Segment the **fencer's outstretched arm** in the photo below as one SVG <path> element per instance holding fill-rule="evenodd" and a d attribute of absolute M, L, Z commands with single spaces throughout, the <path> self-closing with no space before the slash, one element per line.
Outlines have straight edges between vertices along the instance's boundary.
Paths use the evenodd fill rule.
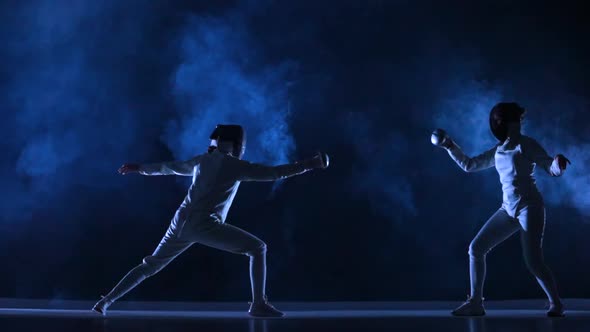
<path fill-rule="evenodd" d="M 466 172 L 474 172 L 479 171 L 490 168 L 495 166 L 495 154 L 497 145 L 481 154 L 472 158 L 464 154 L 464 153 L 461 149 L 455 142 L 451 140 L 449 144 L 445 147 L 448 152 L 450 156 L 457 164 L 460 168 Z"/>
<path fill-rule="evenodd" d="M 327 168 L 327 163 L 322 159 L 323 157 L 319 154 L 314 157 L 300 162 L 275 166 L 270 166 L 258 164 L 236 159 L 234 167 L 235 167 L 238 175 L 238 180 L 243 181 L 275 181 L 302 174 L 310 170 L 317 168 Z"/>
<path fill-rule="evenodd" d="M 552 176 L 558 177 L 562 175 L 566 168 L 568 163 L 572 163 L 564 156 L 559 154 L 554 158 L 548 155 L 546 151 L 537 141 L 527 136 L 523 143 L 523 154 L 530 160 L 543 169 Z"/>
<path fill-rule="evenodd" d="M 173 175 L 188 176 L 192 176 L 194 167 L 199 163 L 200 155 L 192 158 L 185 161 L 174 161 L 155 163 L 139 164 L 137 170 L 140 174 L 149 176 L 164 175 Z"/>
<path fill-rule="evenodd" d="M 305 173 L 307 170 L 299 163 L 288 164 L 276 166 L 268 166 L 260 164 L 252 163 L 245 161 L 241 161 L 241 169 L 239 179 L 241 181 L 275 181 L 287 178 L 293 176 Z"/>
<path fill-rule="evenodd" d="M 448 151 L 450 156 L 457 164 L 460 168 L 466 172 L 473 172 L 483 170 L 495 166 L 495 152 L 498 145 L 497 145 L 485 152 L 473 158 L 465 155 L 461 149 L 450 137 L 443 129 L 435 129 L 431 136 L 431 143 L 436 146 L 443 148 Z"/>

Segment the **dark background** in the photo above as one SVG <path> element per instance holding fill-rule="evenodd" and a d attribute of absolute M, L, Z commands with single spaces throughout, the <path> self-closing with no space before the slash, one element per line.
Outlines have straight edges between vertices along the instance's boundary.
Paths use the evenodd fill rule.
<path fill-rule="evenodd" d="M 583 2 L 437 1 L 3 1 L 0 5 L 0 103 L 2 114 L 0 209 L 0 297 L 71 299 L 97 299 L 156 246 L 186 192 L 188 178 L 120 176 L 115 171 L 122 163 L 183 159 L 207 150 L 208 134 L 216 123 L 243 123 L 249 135 L 247 160 L 272 164 L 296 160 L 321 149 L 332 156 L 331 168 L 273 184 L 243 184 L 227 221 L 263 238 L 269 245 L 268 293 L 273 300 L 459 300 L 468 293 L 468 244 L 481 225 L 501 204 L 501 189 L 494 169 L 475 174 L 464 174 L 443 151 L 429 144 L 431 129 L 444 127 L 469 154 L 479 153 L 495 143 L 487 124 L 488 111 L 497 101 L 517 101 L 528 109 L 524 132 L 536 138 L 552 154 L 563 153 L 573 161 L 565 176 L 557 179 L 538 171 L 539 185 L 547 201 L 546 258 L 556 275 L 564 297 L 590 297 L 590 226 L 589 73 L 588 24 Z M 195 246 L 127 296 L 126 300 L 245 301 L 250 297 L 246 258 Z M 544 295 L 523 264 L 518 238 L 512 238 L 490 253 L 486 299 L 540 298 Z"/>

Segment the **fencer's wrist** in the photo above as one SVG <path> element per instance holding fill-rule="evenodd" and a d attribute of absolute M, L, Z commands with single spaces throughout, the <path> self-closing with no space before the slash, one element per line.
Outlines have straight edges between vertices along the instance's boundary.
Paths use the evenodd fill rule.
<path fill-rule="evenodd" d="M 455 145 L 454 141 L 449 137 L 446 137 L 441 146 L 442 147 L 447 150 L 451 150 Z"/>
<path fill-rule="evenodd" d="M 314 168 L 313 165 L 313 160 L 309 159 L 305 159 L 299 164 L 301 164 L 304 170 L 310 170 Z"/>
<path fill-rule="evenodd" d="M 299 163 L 303 166 L 304 170 L 311 170 L 317 168 L 318 168 L 316 158 L 307 158 L 309 159 L 305 159 Z"/>

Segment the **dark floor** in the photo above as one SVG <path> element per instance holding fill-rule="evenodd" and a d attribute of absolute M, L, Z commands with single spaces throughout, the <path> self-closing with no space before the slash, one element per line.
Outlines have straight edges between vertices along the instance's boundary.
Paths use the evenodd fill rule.
<path fill-rule="evenodd" d="M 251 332 L 302 331 L 454 331 L 486 332 L 497 331 L 509 332 L 516 331 L 590 331 L 590 300 L 565 300 L 569 310 L 566 318 L 553 319 L 544 316 L 544 301 L 512 301 L 488 303 L 488 315 L 483 318 L 460 318 L 449 316 L 449 310 L 458 303 L 444 302 L 429 302 L 287 303 L 276 303 L 277 307 L 286 311 L 288 317 L 281 319 L 249 319 L 245 312 L 247 305 L 240 303 L 190 303 L 168 302 L 117 303 L 105 318 L 94 314 L 86 309 L 92 306 L 92 302 L 76 301 L 53 301 L 0 299 L 0 332 L 17 331 L 156 331 L 247 331 Z"/>

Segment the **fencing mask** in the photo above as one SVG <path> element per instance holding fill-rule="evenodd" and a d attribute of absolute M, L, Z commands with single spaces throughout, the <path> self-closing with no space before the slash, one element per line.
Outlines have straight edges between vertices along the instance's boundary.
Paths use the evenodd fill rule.
<path fill-rule="evenodd" d="M 502 102 L 495 105 L 491 110 L 489 120 L 490 128 L 493 134 L 500 142 L 504 142 L 508 138 L 509 125 L 512 123 L 519 123 L 522 119 L 526 110 L 515 102 Z"/>
<path fill-rule="evenodd" d="M 211 145 L 215 145 L 220 152 L 228 153 L 237 158 L 241 159 L 245 151 L 246 141 L 246 135 L 242 126 L 238 125 L 232 125 L 218 124 L 209 137 L 212 141 Z"/>

